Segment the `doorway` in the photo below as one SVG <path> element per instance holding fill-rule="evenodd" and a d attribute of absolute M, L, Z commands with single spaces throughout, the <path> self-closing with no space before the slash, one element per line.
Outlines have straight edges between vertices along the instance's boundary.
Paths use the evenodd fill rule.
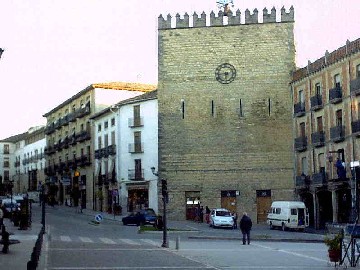
<path fill-rule="evenodd" d="M 270 210 L 272 201 L 271 198 L 271 190 L 257 190 L 256 193 L 257 213 L 257 224 L 266 223 L 267 219 L 267 215 L 269 210 Z"/>

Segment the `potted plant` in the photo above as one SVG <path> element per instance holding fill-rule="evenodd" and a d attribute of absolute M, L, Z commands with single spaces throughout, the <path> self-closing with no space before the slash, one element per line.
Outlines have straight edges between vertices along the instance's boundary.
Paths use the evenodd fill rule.
<path fill-rule="evenodd" d="M 325 237 L 324 242 L 328 247 L 328 252 L 329 258 L 331 262 L 336 262 L 340 261 L 341 257 L 341 250 L 342 234 L 337 234 L 335 235 L 330 235 Z"/>

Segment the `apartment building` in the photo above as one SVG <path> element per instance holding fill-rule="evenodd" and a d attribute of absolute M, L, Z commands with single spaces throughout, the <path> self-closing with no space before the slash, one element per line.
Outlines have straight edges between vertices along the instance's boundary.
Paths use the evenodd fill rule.
<path fill-rule="evenodd" d="M 157 91 L 155 90 L 132 98 L 121 101 L 91 116 L 91 120 L 94 127 L 94 136 L 95 162 L 94 166 L 95 172 L 95 185 L 96 203 L 97 209 L 111 213 L 117 214 L 116 209 L 120 206 L 121 212 L 126 212 L 147 207 L 153 208 L 158 213 L 158 196 L 157 177 L 152 172 L 151 167 L 158 168 L 158 124 Z"/>
<path fill-rule="evenodd" d="M 0 160 L 0 173 L 4 186 L 0 187 L 0 192 L 5 193 L 10 193 L 12 188 L 13 193 L 20 193 L 24 194 L 30 191 L 38 191 L 41 184 L 44 180 L 44 175 L 45 159 L 44 150 L 46 143 L 45 141 L 44 126 L 31 127 L 27 132 L 10 137 L 1 141 L 0 144 L 1 149 Z"/>
<path fill-rule="evenodd" d="M 94 162 L 93 135 L 94 130 L 90 120 L 91 114 L 98 112 L 112 104 L 142 94 L 155 86 L 135 83 L 117 82 L 115 83 L 109 83 L 93 84 L 84 89 L 60 104 L 44 115 L 47 120 L 47 125 L 45 129 L 46 139 L 46 164 L 45 171 L 48 196 L 62 204 L 77 206 L 79 202 L 84 207 L 96 208 L 95 202 L 94 173 L 93 166 Z"/>
<path fill-rule="evenodd" d="M 326 52 L 324 56 L 294 72 L 291 84 L 291 90 L 293 101 L 294 163 L 294 181 L 297 195 L 305 202 L 310 212 L 310 224 L 317 228 L 323 228 L 327 222 L 351 222 L 358 214 L 358 205 L 357 182 L 360 178 L 358 163 L 360 157 L 360 39 L 351 42 L 347 41 L 345 45 L 330 53 Z"/>

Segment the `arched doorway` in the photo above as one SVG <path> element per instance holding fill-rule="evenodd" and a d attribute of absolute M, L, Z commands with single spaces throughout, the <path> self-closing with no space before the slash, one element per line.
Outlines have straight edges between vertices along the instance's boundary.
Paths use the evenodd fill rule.
<path fill-rule="evenodd" d="M 338 222 L 341 223 L 348 223 L 350 222 L 351 210 L 351 190 L 349 189 L 344 188 L 337 191 L 338 199 L 338 209 L 337 213 L 338 217 Z"/>
<path fill-rule="evenodd" d="M 307 192 L 300 194 L 301 199 L 305 204 L 309 214 L 309 227 L 315 227 L 315 222 L 314 207 L 314 203 L 313 196 L 310 192 Z"/>
<path fill-rule="evenodd" d="M 333 221 L 333 216 L 332 195 L 330 191 L 326 190 L 320 190 L 322 191 L 318 191 L 317 195 L 318 207 L 318 220 L 319 228 L 317 229 L 325 229 L 326 222 L 327 223 L 332 223 Z"/>

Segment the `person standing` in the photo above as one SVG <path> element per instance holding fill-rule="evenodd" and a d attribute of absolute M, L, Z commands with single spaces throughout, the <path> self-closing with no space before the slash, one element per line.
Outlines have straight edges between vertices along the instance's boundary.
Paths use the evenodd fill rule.
<path fill-rule="evenodd" d="M 232 214 L 234 223 L 233 225 L 233 229 L 237 229 L 237 223 L 238 217 L 237 212 L 235 212 Z"/>
<path fill-rule="evenodd" d="M 241 218 L 239 226 L 241 231 L 243 235 L 243 245 L 245 245 L 247 239 L 247 243 L 249 246 L 250 242 L 250 233 L 252 226 L 252 221 L 251 219 L 246 212 L 244 212 L 242 218 Z"/>
<path fill-rule="evenodd" d="M 204 210 L 202 205 L 200 208 L 200 222 L 203 223 L 204 219 Z"/>
<path fill-rule="evenodd" d="M 209 221 L 209 219 L 211 211 L 207 205 L 205 208 L 205 219 L 207 224 L 209 224 L 210 219 Z"/>

